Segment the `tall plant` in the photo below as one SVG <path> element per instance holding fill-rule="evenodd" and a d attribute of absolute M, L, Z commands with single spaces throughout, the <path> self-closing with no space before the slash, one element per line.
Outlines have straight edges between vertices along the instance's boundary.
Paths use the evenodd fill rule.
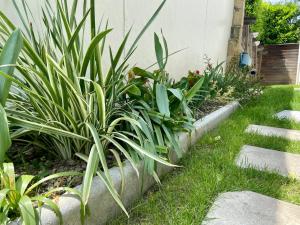
<path fill-rule="evenodd" d="M 135 103 L 133 106 L 134 111 L 140 118 L 140 124 L 148 130 L 147 136 L 148 142 L 143 143 L 145 148 L 152 149 L 153 152 L 157 151 L 168 156 L 169 150 L 174 150 L 179 158 L 183 155 L 179 143 L 177 133 L 183 131 L 190 131 L 193 127 L 194 118 L 189 107 L 189 103 L 199 91 L 202 86 L 204 79 L 201 79 L 197 82 L 188 90 L 185 88 L 180 87 L 175 84 L 166 71 L 166 67 L 168 60 L 168 48 L 166 40 L 162 33 L 162 41 L 155 32 L 154 37 L 154 43 L 158 69 L 153 72 L 150 72 L 138 67 L 134 67 L 129 74 L 129 83 L 133 85 L 134 88 L 128 90 L 128 94 Z M 155 161 L 148 160 L 145 164 L 149 172 L 155 171 Z M 159 181 L 159 179 L 155 173 L 152 173 L 154 177 Z"/>
<path fill-rule="evenodd" d="M 132 102 L 126 94 L 128 90 L 134 89 L 134 84 L 126 84 L 125 79 L 129 59 L 135 51 L 138 41 L 159 13 L 166 1 L 164 0 L 153 15 L 125 52 L 130 30 L 125 36 L 115 54 L 107 44 L 106 38 L 112 30 L 106 24 L 104 27 L 96 24 L 95 5 L 95 0 L 84 0 L 81 20 L 77 20 L 76 15 L 80 14 L 77 0 L 69 1 L 57 0 L 55 8 L 46 0 L 41 8 L 43 16 L 43 30 L 46 34 L 45 38 L 36 32 L 30 20 L 31 16 L 25 0 L 21 0 L 23 8 L 19 8 L 15 1 L 15 5 L 25 28 L 23 32 L 24 38 L 24 47 L 17 66 L 21 78 L 2 75 L 7 79 L 13 82 L 18 91 L 17 93 L 11 93 L 9 100 L 12 106 L 7 110 L 9 114 L 8 118 L 13 129 L 12 138 L 20 140 L 31 136 L 38 137 L 41 146 L 62 158 L 67 159 L 75 157 L 75 154 L 88 162 L 83 188 L 83 202 L 87 204 L 93 175 L 97 174 L 104 182 L 114 198 L 122 208 L 125 211 L 118 194 L 113 185 L 108 169 L 106 157 L 109 153 L 114 156 L 118 164 L 122 169 L 121 156 L 126 157 L 138 173 L 136 164 L 139 159 L 154 160 L 167 165 L 173 166 L 160 156 L 155 148 L 143 145 L 148 141 L 149 128 L 142 124 L 146 122 L 132 111 Z M 6 17 L 4 13 L 0 12 L 0 30 L 2 38 L 8 37 L 15 28 L 12 22 Z M 104 73 L 102 59 L 105 52 L 109 52 L 110 68 Z M 90 41 L 85 48 L 85 41 L 88 34 Z M 88 30 L 84 29 L 88 21 L 90 26 Z"/>
<path fill-rule="evenodd" d="M 22 47 L 22 38 L 20 30 L 15 30 L 10 36 L 5 44 L 2 49 L 0 56 L 0 74 L 12 75 L 14 70 L 15 64 Z M 11 85 L 11 81 L 0 76 L 0 161 L 2 164 L 5 158 L 5 154 L 11 145 L 11 142 L 6 114 L 4 109 L 9 92 L 10 87 Z"/>

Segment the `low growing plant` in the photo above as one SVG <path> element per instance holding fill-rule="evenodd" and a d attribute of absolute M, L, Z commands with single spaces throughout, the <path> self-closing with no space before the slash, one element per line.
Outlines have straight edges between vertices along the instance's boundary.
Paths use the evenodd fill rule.
<path fill-rule="evenodd" d="M 263 92 L 261 84 L 258 76 L 251 75 L 249 72 L 249 68 L 241 68 L 232 62 L 228 67 L 227 70 L 224 75 L 223 81 L 224 85 L 223 86 L 227 87 L 228 90 L 231 90 L 229 97 L 239 100 L 241 102 L 246 102 L 250 100 L 255 97 L 260 96 Z"/>
<path fill-rule="evenodd" d="M 202 73 L 198 70 L 194 72 L 190 71 L 187 77 L 183 77 L 175 86 L 188 90 L 198 81 L 204 79 L 202 87 L 198 91 L 190 103 L 190 107 L 195 110 L 199 108 L 207 99 L 212 99 L 216 98 L 226 100 L 230 100 L 235 99 L 241 102 L 245 102 L 250 100 L 251 98 L 259 96 L 263 93 L 262 88 L 259 82 L 259 78 L 250 74 L 249 68 L 241 68 L 232 62 L 228 66 L 225 72 L 223 68 L 223 62 L 213 66 L 208 59 L 206 67 Z"/>
<path fill-rule="evenodd" d="M 196 83 L 201 80 L 203 80 L 203 84 L 201 86 L 193 96 L 190 102 L 189 103 L 192 108 L 199 108 L 207 99 L 214 98 L 216 97 L 218 93 L 222 91 L 220 86 L 216 85 L 218 84 L 216 83 L 221 81 L 223 76 L 224 76 L 223 71 L 223 63 L 218 64 L 214 67 L 210 62 L 210 60 L 207 60 L 206 67 L 201 73 L 199 70 L 193 71 L 195 72 L 189 71 L 188 76 L 184 77 L 178 82 L 174 85 L 183 89 L 190 90 L 191 90 Z"/>
<path fill-rule="evenodd" d="M 1 183 L 0 200 L 0 223 L 3 225 L 9 224 L 11 222 L 15 219 L 20 218 L 23 225 L 35 225 L 39 224 L 39 209 L 44 205 L 45 205 L 55 212 L 56 215 L 59 219 L 61 225 L 62 223 L 62 216 L 60 211 L 57 205 L 50 199 L 48 197 L 52 194 L 59 191 L 67 191 L 76 195 L 81 199 L 81 194 L 73 189 L 65 187 L 57 188 L 50 191 L 41 195 L 34 196 L 34 190 L 39 186 L 45 182 L 49 180 L 54 179 L 61 177 L 68 176 L 77 176 L 83 174 L 76 172 L 64 172 L 51 175 L 35 182 L 34 183 L 35 177 L 30 175 L 22 175 L 17 177 L 15 173 L 14 166 L 12 163 L 3 163 L 2 168 L 0 168 L 0 179 Z"/>

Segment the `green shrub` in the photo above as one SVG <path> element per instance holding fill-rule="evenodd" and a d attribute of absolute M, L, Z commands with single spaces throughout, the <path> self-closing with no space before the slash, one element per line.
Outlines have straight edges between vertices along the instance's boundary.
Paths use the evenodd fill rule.
<path fill-rule="evenodd" d="M 257 20 L 256 24 L 252 26 L 252 30 L 260 33 L 258 39 L 264 44 L 272 44 L 293 43 L 297 43 L 300 39 L 300 19 L 299 21 L 300 11 L 298 6 L 296 3 L 274 4 L 266 3 L 262 3 L 261 8 L 257 16 Z"/>
<path fill-rule="evenodd" d="M 189 71 L 188 75 L 187 77 L 183 77 L 180 81 L 175 84 L 175 86 L 180 87 L 184 89 L 190 90 L 198 81 L 203 80 L 203 82 L 201 86 L 197 91 L 189 103 L 189 104 L 193 109 L 201 107 L 202 104 L 208 99 L 215 98 L 220 90 L 218 89 L 222 88 L 218 86 L 215 84 L 219 81 L 218 80 L 222 79 L 223 73 L 223 63 L 218 64 L 214 67 L 211 63 L 209 59 L 207 59 L 206 66 L 202 73 L 198 70 L 194 71 L 196 72 Z"/>
<path fill-rule="evenodd" d="M 241 68 L 235 64 L 229 64 L 227 69 L 221 79 L 217 84 L 222 91 L 221 90 L 221 95 L 225 95 L 230 98 L 235 99 L 241 102 L 241 103 L 246 102 L 256 97 L 261 95 L 263 93 L 259 78 L 250 74 L 249 68 L 245 67 L 246 68 Z"/>
<path fill-rule="evenodd" d="M 246 0 L 245 5 L 245 12 L 246 16 L 251 17 L 257 17 L 258 14 L 262 3 L 262 0 Z"/>

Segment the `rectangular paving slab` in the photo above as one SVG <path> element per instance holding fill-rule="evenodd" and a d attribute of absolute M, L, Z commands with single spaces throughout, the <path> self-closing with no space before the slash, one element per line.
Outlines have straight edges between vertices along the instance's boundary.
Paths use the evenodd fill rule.
<path fill-rule="evenodd" d="M 255 125 L 249 125 L 246 130 L 245 132 L 250 133 L 255 133 L 260 135 L 269 136 L 274 136 L 284 138 L 293 141 L 300 141 L 300 132 L 299 130 L 295 130 L 279 128 L 267 126 Z"/>
<path fill-rule="evenodd" d="M 290 203 L 279 200 L 253 192 L 247 191 L 241 192 L 229 192 L 221 194 L 217 199 L 211 208 L 205 220 L 201 225 L 300 225 L 300 206 L 295 205 Z"/>
<path fill-rule="evenodd" d="M 268 149 L 246 145 L 243 146 L 239 155 L 236 161 L 237 165 L 243 168 L 255 168 L 259 170 L 264 170 L 272 172 L 276 172 L 281 175 L 286 176 L 291 176 L 300 179 L 300 154 L 295 154 L 284 152 L 277 151 Z"/>
<path fill-rule="evenodd" d="M 292 120 L 298 123 L 300 122 L 300 111 L 284 110 L 284 111 L 277 113 L 275 116 L 280 119 L 285 119 Z"/>

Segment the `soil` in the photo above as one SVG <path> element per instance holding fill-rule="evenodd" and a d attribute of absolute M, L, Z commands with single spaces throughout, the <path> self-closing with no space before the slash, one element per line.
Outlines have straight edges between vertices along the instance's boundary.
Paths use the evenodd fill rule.
<path fill-rule="evenodd" d="M 195 108 L 194 111 L 195 119 L 198 120 L 211 113 L 221 108 L 230 102 L 230 100 L 224 99 L 214 99 L 210 100 L 206 100 L 199 108 Z"/>
<path fill-rule="evenodd" d="M 47 181 L 41 184 L 32 194 L 34 195 L 46 193 L 48 191 L 58 187 L 69 187 L 73 188 L 81 184 L 83 180 L 83 175 L 86 169 L 86 162 L 78 158 L 67 160 L 57 159 L 57 157 L 46 153 L 44 149 L 40 149 L 35 146 L 25 146 L 20 143 L 13 143 L 13 144 L 8 154 L 8 156 L 14 164 L 16 176 L 25 175 L 32 175 L 36 177 L 33 183 L 45 177 L 61 172 L 66 172 L 70 171 L 83 173 L 81 176 L 77 176 L 61 177 Z M 109 168 L 116 166 L 113 156 L 109 154 L 106 159 Z M 51 195 L 52 199 L 64 192 L 54 193 L 56 194 Z"/>
<path fill-rule="evenodd" d="M 25 146 L 19 143 L 14 143 L 10 151 L 8 156 L 14 162 L 15 172 L 16 176 L 25 175 L 31 175 L 36 176 L 33 183 L 45 177 L 56 173 L 70 171 L 74 171 L 82 173 L 86 170 L 86 163 L 82 160 L 78 159 L 66 160 L 57 159 L 49 154 L 45 156 L 45 151 L 37 148 L 33 146 Z M 36 189 L 34 194 L 41 194 L 58 187 L 74 187 L 82 183 L 82 176 L 76 176 L 74 177 L 61 177 L 47 181 L 43 183 Z M 42 156 L 41 150 L 44 154 Z"/>

